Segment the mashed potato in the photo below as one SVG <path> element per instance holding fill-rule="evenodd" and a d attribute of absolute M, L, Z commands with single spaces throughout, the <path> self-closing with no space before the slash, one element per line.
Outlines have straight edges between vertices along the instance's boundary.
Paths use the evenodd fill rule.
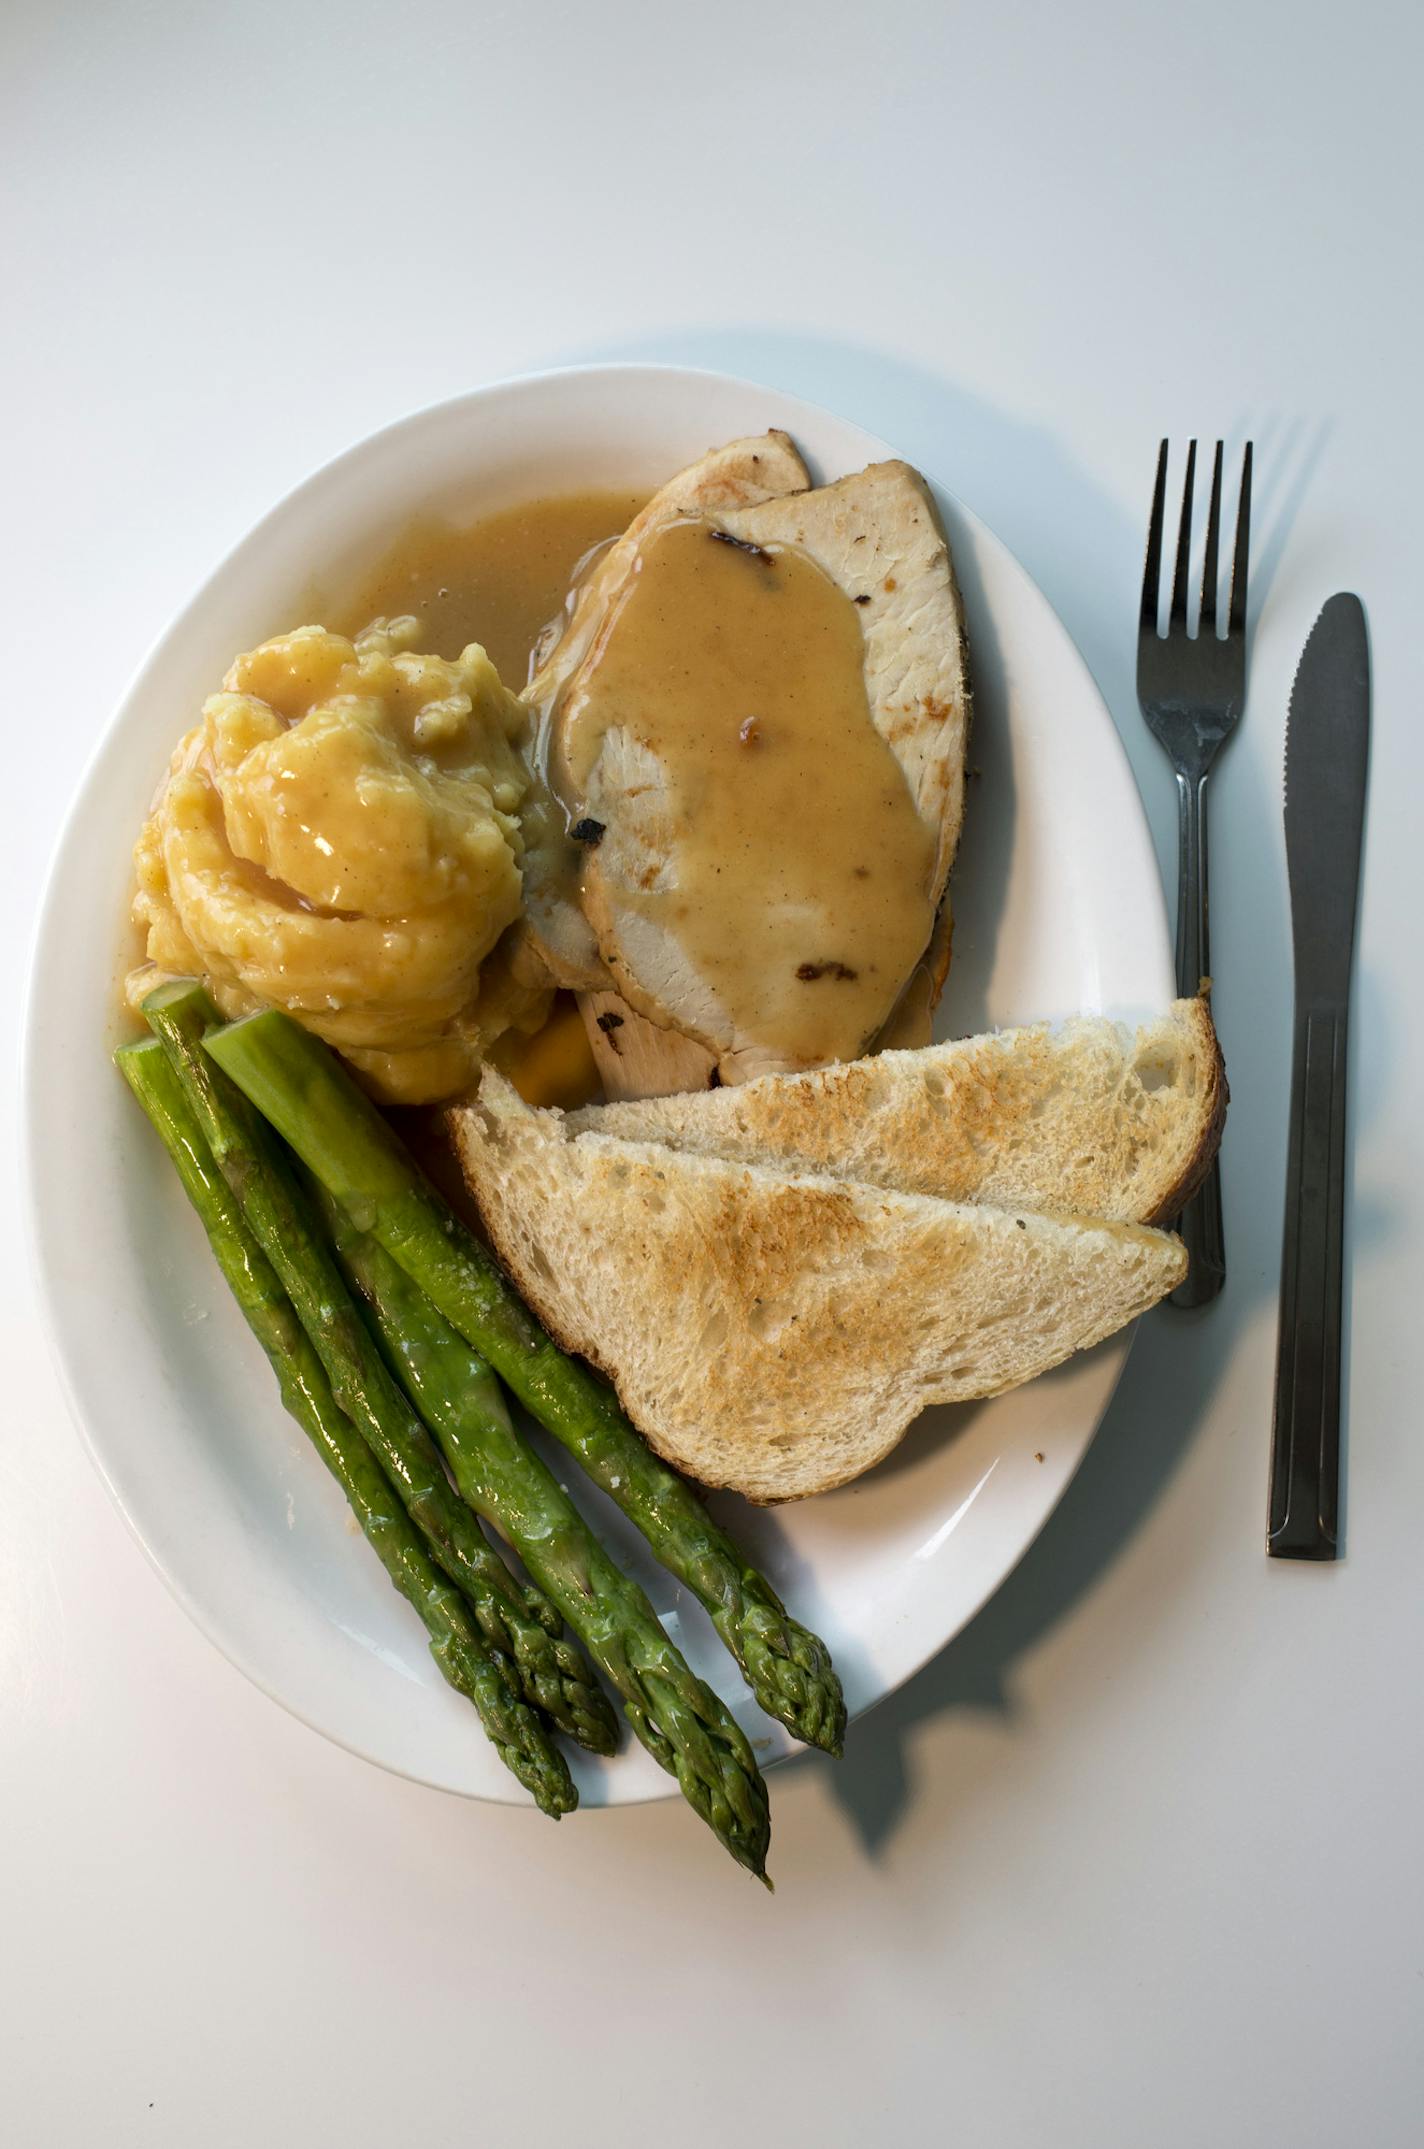
<path fill-rule="evenodd" d="M 128 981 L 135 1002 L 165 974 L 202 976 L 229 1016 L 279 1005 L 339 1049 L 382 1101 L 417 1104 L 451 1096 L 467 1086 L 488 1046 L 506 1030 L 534 1028 L 547 1010 L 548 991 L 519 980 L 498 940 L 521 912 L 519 811 L 529 780 L 513 744 L 525 712 L 475 644 L 453 662 L 407 650 L 414 621 L 378 622 L 355 641 L 306 626 L 239 657 L 174 754 L 169 774 L 136 846 L 136 919 L 145 932 L 148 964 Z"/>

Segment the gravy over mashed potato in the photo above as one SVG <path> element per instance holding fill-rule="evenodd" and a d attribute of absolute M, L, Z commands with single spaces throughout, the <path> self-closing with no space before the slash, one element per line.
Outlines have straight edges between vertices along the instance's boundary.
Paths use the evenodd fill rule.
<path fill-rule="evenodd" d="M 410 650 L 414 619 L 380 620 L 353 640 L 308 625 L 239 656 L 180 745 L 136 848 L 136 920 L 145 932 L 148 963 L 128 981 L 135 1005 L 165 975 L 201 975 L 228 1017 L 279 1005 L 342 1052 L 379 1100 L 410 1105 L 450 1097 L 467 1086 L 493 1041 L 510 1029 L 533 1030 L 548 1012 L 548 990 L 518 978 L 500 938 L 520 914 L 522 841 L 518 816 L 531 780 L 514 746 L 526 713 L 477 644 L 452 661 Z"/>

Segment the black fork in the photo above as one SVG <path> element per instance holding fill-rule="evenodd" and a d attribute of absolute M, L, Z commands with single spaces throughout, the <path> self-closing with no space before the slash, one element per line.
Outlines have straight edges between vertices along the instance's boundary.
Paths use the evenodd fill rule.
<path fill-rule="evenodd" d="M 1206 784 L 1215 756 L 1241 716 L 1246 683 L 1246 618 L 1252 461 L 1251 442 L 1244 449 L 1226 633 L 1217 632 L 1217 594 L 1224 445 L 1216 442 L 1208 513 L 1198 631 L 1188 634 L 1187 600 L 1197 442 L 1188 447 L 1167 633 L 1158 632 L 1168 451 L 1166 439 L 1160 445 L 1146 550 L 1138 643 L 1137 684 L 1140 705 L 1148 726 L 1170 760 L 1176 778 L 1179 810 L 1179 872 L 1176 947 L 1177 986 L 1184 998 L 1210 988 Z M 1177 1306 L 1201 1306 L 1219 1294 L 1226 1276 L 1219 1173 L 1216 1164 L 1178 1223 L 1190 1257 L 1189 1274 L 1171 1300 Z"/>

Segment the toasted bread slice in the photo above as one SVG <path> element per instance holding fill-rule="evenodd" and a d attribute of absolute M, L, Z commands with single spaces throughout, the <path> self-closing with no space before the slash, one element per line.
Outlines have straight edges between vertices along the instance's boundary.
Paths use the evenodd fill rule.
<path fill-rule="evenodd" d="M 1153 1223 L 1174 1219 L 1209 1167 L 1218 1147 L 1228 1096 L 1220 1049 L 1205 1000 L 1179 1000 L 1159 1019 L 1134 1031 L 1100 1016 L 1011 1030 L 912 1051 L 896 1051 L 803 1074 L 766 1076 L 741 1087 L 587 1108 L 569 1122 L 574 1133 L 600 1133 L 768 1167 L 784 1173 L 818 1173 L 950 1200 Z"/>
<path fill-rule="evenodd" d="M 527 1301 L 563 1347 L 586 1356 L 612 1379 L 625 1407 L 657 1452 L 705 1485 L 731 1487 L 762 1503 L 806 1496 L 846 1483 L 882 1459 L 926 1405 L 992 1395 L 1035 1376 L 1128 1323 L 1181 1281 L 1187 1261 L 1179 1240 L 1142 1226 L 1014 1213 L 815 1176 L 787 1177 L 755 1166 L 572 1130 L 560 1113 L 526 1107 L 503 1078 L 487 1069 L 476 1104 L 448 1114 L 466 1176 L 492 1242 Z"/>

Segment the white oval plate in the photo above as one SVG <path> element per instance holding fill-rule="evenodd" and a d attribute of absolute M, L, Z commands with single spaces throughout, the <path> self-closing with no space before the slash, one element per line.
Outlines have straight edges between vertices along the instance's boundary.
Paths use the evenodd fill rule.
<path fill-rule="evenodd" d="M 292 492 L 218 569 L 155 648 L 107 733 L 72 809 L 43 912 L 27 1039 L 29 1189 L 42 1285 L 69 1400 L 113 1497 L 158 1570 L 205 1633 L 262 1688 L 325 1735 L 387 1767 L 442 1788 L 504 1802 L 525 1799 L 486 1743 L 472 1710 L 440 1682 L 415 1619 L 355 1534 L 339 1492 L 281 1410 L 269 1371 L 230 1303 L 169 1167 L 111 1065 L 133 839 L 173 744 L 236 652 L 289 622 L 294 592 L 360 568 L 417 511 L 474 515 L 563 490 L 654 485 L 713 444 L 772 426 L 785 427 L 827 479 L 894 452 L 851 424 L 784 394 L 699 371 L 622 366 L 546 374 L 486 389 L 415 415 L 360 444 Z M 1162 892 L 1140 804 L 1110 716 L 1066 632 L 1021 567 L 964 506 L 941 494 L 967 607 L 978 702 L 966 835 L 955 880 L 956 951 L 942 1016 L 950 1033 L 1089 1008 L 1130 1016 L 1161 1007 L 1173 992 Z M 928 1414 L 893 1457 L 855 1487 L 771 1513 L 717 1500 L 799 1615 L 831 1643 L 854 1715 L 894 1689 L 957 1633 L 1018 1561 L 1063 1492 L 1099 1422 L 1127 1352 L 1123 1338 L 995 1403 Z M 750 1701 L 703 1615 L 644 1556 L 621 1519 L 559 1452 L 554 1460 L 597 1526 L 636 1570 L 691 1659 L 732 1704 L 768 1761 L 792 1744 Z M 673 1782 L 632 1742 L 610 1764 L 576 1758 L 584 1801 L 610 1805 L 674 1794 Z"/>

